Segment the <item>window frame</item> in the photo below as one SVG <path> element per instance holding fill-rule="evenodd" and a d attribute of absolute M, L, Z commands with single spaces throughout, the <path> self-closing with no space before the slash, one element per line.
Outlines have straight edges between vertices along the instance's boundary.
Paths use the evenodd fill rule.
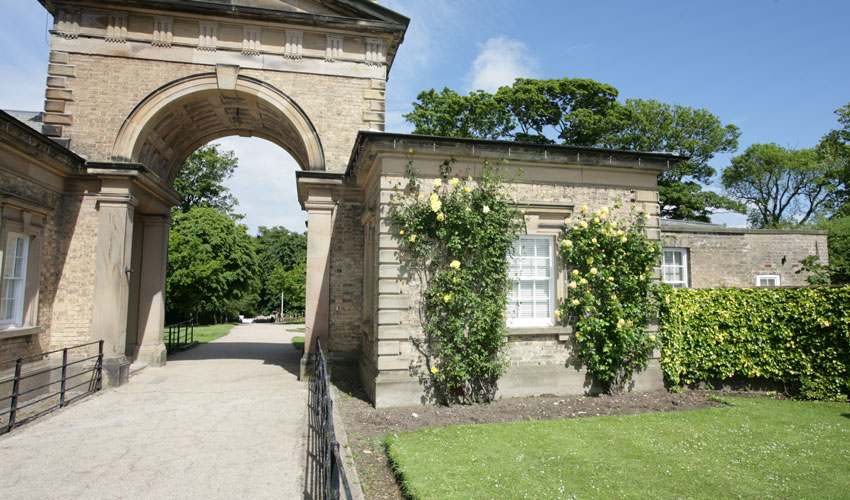
<path fill-rule="evenodd" d="M 555 327 L 555 310 L 557 301 L 556 292 L 556 283 L 558 275 L 557 258 L 554 241 L 556 236 L 545 234 L 527 234 L 519 236 L 515 242 L 514 248 L 524 240 L 531 241 L 545 239 L 549 247 L 548 266 L 549 267 L 547 317 L 521 318 L 510 318 L 510 312 L 513 293 L 513 284 L 507 298 L 506 325 L 509 328 L 546 327 Z M 513 276 L 519 276 L 511 271 L 515 262 L 520 262 L 513 254 L 509 258 L 509 280 L 512 284 L 517 281 Z M 527 281 L 543 281 L 538 278 L 528 278 Z"/>
<path fill-rule="evenodd" d="M 781 278 L 779 274 L 757 274 L 755 278 L 756 278 L 756 287 L 765 288 L 777 288 L 781 286 Z M 776 285 L 764 285 L 760 284 L 760 279 L 775 279 Z"/>
<path fill-rule="evenodd" d="M 24 327 L 24 314 L 27 290 L 29 251 L 31 240 L 30 236 L 21 232 L 6 230 L 2 252 L 0 252 L 0 330 Z M 9 312 L 4 306 L 7 290 L 10 280 L 16 281 L 14 286 L 16 290 L 12 298 L 11 317 L 5 317 Z M 14 276 L 6 273 L 10 258 L 21 259 L 20 268 L 20 276 Z M 23 243 L 20 256 L 17 251 L 17 243 L 20 239 Z"/>
<path fill-rule="evenodd" d="M 689 255 L 689 249 L 685 247 L 662 247 L 661 274 L 661 282 L 677 288 L 690 288 Z M 682 264 L 681 264 L 683 279 L 682 281 L 666 281 L 665 276 L 665 267 L 679 267 L 678 265 L 674 264 L 669 265 L 665 264 L 665 256 L 668 251 L 680 253 L 682 256 Z M 683 286 L 675 286 L 680 284 Z"/>
<path fill-rule="evenodd" d="M 0 193 L 0 251 L 0 295 L 3 291 L 7 245 L 10 234 L 20 234 L 28 239 L 23 283 L 22 308 L 19 319 L 14 322 L 0 320 L 0 339 L 24 335 L 40 333 L 38 322 L 43 234 L 48 215 L 52 213 L 52 209 L 8 193 Z"/>

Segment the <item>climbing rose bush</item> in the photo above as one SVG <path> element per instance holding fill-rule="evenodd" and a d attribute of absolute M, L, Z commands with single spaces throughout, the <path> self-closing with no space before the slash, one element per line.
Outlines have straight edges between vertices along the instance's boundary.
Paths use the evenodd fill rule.
<path fill-rule="evenodd" d="M 658 313 L 656 294 L 652 293 L 650 275 L 654 266 L 658 265 L 661 250 L 659 243 L 646 238 L 645 225 L 648 215 L 637 211 L 634 206 L 626 217 L 613 215 L 622 207 L 619 203 L 610 208 L 604 206 L 593 213 L 584 205 L 577 214 L 565 221 L 562 236 L 558 242 L 559 252 L 568 272 L 568 297 L 561 302 L 556 315 L 559 321 L 573 325 L 575 333 L 576 353 L 589 372 L 606 392 L 619 391 L 631 378 L 634 372 L 645 368 L 656 342 L 655 336 L 646 334 L 647 323 Z"/>
<path fill-rule="evenodd" d="M 407 185 L 395 187 L 390 216 L 396 228 L 403 251 L 415 271 L 420 272 L 425 286 L 421 315 L 426 341 L 417 346 L 427 358 L 427 374 L 436 396 L 449 403 L 456 402 L 464 403 L 490 401 L 495 393 L 495 382 L 505 369 L 503 350 L 506 338 L 505 315 L 508 286 L 508 254 L 523 225 L 523 219 L 513 200 L 505 194 L 503 177 L 489 164 L 484 164 L 484 173 L 476 184 L 471 177 L 453 173 L 450 160 L 440 166 L 440 177 L 424 182 L 432 193 L 424 194 L 423 183 L 409 162 Z"/>

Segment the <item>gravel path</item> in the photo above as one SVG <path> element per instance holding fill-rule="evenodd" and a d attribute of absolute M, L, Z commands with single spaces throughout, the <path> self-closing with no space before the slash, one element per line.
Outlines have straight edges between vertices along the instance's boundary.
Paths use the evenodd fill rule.
<path fill-rule="evenodd" d="M 24 426 L 0 438 L 0 488 L 3 498 L 61 499 L 74 498 L 99 499 L 214 499 L 301 498 L 304 485 L 304 436 L 306 425 L 307 386 L 297 380 L 300 355 L 288 340 L 295 334 L 280 324 L 238 325 L 225 337 L 171 356 L 166 367 L 145 369 L 120 388 L 104 392 Z"/>

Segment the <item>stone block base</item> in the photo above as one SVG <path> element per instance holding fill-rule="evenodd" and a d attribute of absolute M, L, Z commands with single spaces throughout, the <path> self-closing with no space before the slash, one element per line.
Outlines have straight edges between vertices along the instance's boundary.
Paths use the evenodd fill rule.
<path fill-rule="evenodd" d="M 118 387 L 127 383 L 129 379 L 129 374 L 130 362 L 124 355 L 111 358 L 105 358 L 103 361 L 103 365 L 104 385 L 111 388 Z"/>
<path fill-rule="evenodd" d="M 139 348 L 138 354 L 136 357 L 136 362 L 147 364 L 148 366 L 157 367 L 166 366 L 167 356 L 166 346 L 162 343 L 155 345 L 144 345 Z"/>
<path fill-rule="evenodd" d="M 547 365 L 549 366 L 511 366 L 499 381 L 496 397 L 521 397 L 547 395 L 576 395 L 600 393 L 600 388 L 592 384 L 584 369 L 569 367 Z M 425 404 L 432 403 L 427 397 L 419 380 L 407 372 L 382 372 L 375 379 L 375 394 L 373 400 L 376 408 Z M 645 370 L 635 375 L 632 383 L 627 387 L 628 391 L 642 392 L 666 389 L 658 360 L 653 358 Z"/>

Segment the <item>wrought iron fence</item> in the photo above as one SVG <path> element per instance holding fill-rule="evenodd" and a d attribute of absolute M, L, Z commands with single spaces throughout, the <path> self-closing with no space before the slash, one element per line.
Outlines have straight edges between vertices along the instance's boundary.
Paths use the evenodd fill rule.
<path fill-rule="evenodd" d="M 314 498 L 319 500 L 338 499 L 344 490 L 347 500 L 353 497 L 346 477 L 334 428 L 333 411 L 333 402 L 331 397 L 326 359 L 323 353 L 321 343 L 317 341 L 317 350 L 314 375 L 311 382 L 310 401 L 311 413 L 319 433 L 316 453 L 318 466 L 315 472 L 319 490 Z"/>
<path fill-rule="evenodd" d="M 15 426 L 42 415 L 57 408 L 63 407 L 81 398 L 100 390 L 102 385 L 103 341 L 98 341 L 0 362 L 0 367 L 14 363 L 14 374 L 10 377 L 0 380 L 0 387 L 11 383 L 11 394 L 0 399 L 0 408 L 7 399 L 9 403 L 8 408 L 0 411 L 0 418 L 7 417 L 8 421 L 4 427 L 0 427 L 0 433 L 10 432 Z M 22 373 L 26 361 L 46 359 L 52 354 L 62 353 L 61 366 L 39 369 L 27 374 Z M 78 358 L 73 355 L 96 343 L 99 353 Z M 29 379 L 35 379 L 37 385 L 22 391 L 22 387 Z M 58 382 L 54 377 L 56 371 L 61 371 Z M 80 371 L 69 375 L 69 369 L 75 371 L 79 365 Z M 47 383 L 40 383 L 36 377 L 46 379 Z M 58 396 L 58 401 L 50 401 Z M 87 368 L 86 363 L 92 364 Z"/>
<path fill-rule="evenodd" d="M 181 348 L 194 342 L 194 332 L 193 327 L 194 325 L 192 320 L 189 320 L 166 326 L 166 330 L 164 334 L 164 342 L 166 347 L 167 353 L 171 353 Z"/>

